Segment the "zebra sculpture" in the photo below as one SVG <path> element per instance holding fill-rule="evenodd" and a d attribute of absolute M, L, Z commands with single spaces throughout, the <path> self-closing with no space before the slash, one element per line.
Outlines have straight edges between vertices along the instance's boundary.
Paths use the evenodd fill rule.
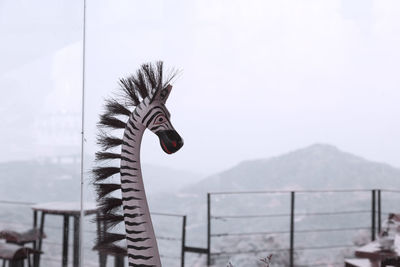
<path fill-rule="evenodd" d="M 106 112 L 100 116 L 98 144 L 102 146 L 102 151 L 96 153 L 96 160 L 101 161 L 115 159 L 120 159 L 120 167 L 100 166 L 93 169 L 95 182 L 101 214 L 97 219 L 100 224 L 105 226 L 105 232 L 100 237 L 96 246 L 98 250 L 112 254 L 123 255 L 127 253 L 129 266 L 146 267 L 152 266 L 157 267 L 161 266 L 160 257 L 149 210 L 142 178 L 140 160 L 140 149 L 142 137 L 145 129 L 149 129 L 159 137 L 161 147 L 168 155 L 177 151 L 183 146 L 183 140 L 174 129 L 170 121 L 170 114 L 165 106 L 166 101 L 173 87 L 169 84 L 174 74 L 163 81 L 163 63 L 158 61 L 155 65 L 150 63 L 142 65 L 135 75 L 120 80 L 122 92 L 122 100 L 111 99 L 106 101 Z M 105 132 L 103 128 L 124 129 L 123 139 L 111 136 Z M 124 220 L 125 225 L 125 234 L 116 233 L 109 230 Z M 104 180 L 116 174 L 120 175 L 120 183 L 108 183 Z M 115 190 L 120 190 L 123 198 L 115 197 Z M 120 146 L 120 153 L 114 153 L 112 150 Z M 120 120 L 121 116 L 128 116 L 127 122 Z M 126 239 L 126 247 L 121 245 Z"/>

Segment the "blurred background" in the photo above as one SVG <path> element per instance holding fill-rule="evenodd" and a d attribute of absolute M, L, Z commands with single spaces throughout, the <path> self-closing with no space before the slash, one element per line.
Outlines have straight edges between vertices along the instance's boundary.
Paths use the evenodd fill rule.
<path fill-rule="evenodd" d="M 185 1 L 87 0 L 86 37 L 86 76 L 85 99 L 82 99 L 82 54 L 83 0 L 49 0 L 23 1 L 0 0 L 0 122 L 1 126 L 0 157 L 0 227 L 22 229 L 33 222 L 29 205 L 7 204 L 7 201 L 34 203 L 57 201 L 80 201 L 81 103 L 85 102 L 85 132 L 84 155 L 85 201 L 94 201 L 90 173 L 96 150 L 96 125 L 105 100 L 118 90 L 118 79 L 134 72 L 142 63 L 163 60 L 167 68 L 181 70 L 167 104 L 173 124 L 185 141 L 185 145 L 177 154 L 167 155 L 161 151 L 156 135 L 146 132 L 142 146 L 143 175 L 152 211 L 188 215 L 187 244 L 200 247 L 207 247 L 207 193 L 224 191 L 295 190 L 357 190 L 340 197 L 323 194 L 298 200 L 300 210 L 318 212 L 320 198 L 333 197 L 326 201 L 334 211 L 368 211 L 366 216 L 321 219 L 311 222 L 299 215 L 296 222 L 325 228 L 333 219 L 337 226 L 357 228 L 343 234 L 342 244 L 370 234 L 370 189 L 398 190 L 400 183 L 399 135 L 400 93 L 400 31 L 399 2 L 395 0 L 306 0 L 255 1 L 195 0 Z M 269 194 L 265 199 L 250 198 L 245 206 L 218 195 L 217 200 L 226 216 L 230 212 L 243 215 L 242 222 L 230 222 L 233 230 L 249 223 L 244 211 L 254 208 L 254 212 L 273 213 L 290 212 L 290 200 Z M 313 266 L 340 263 L 353 251 L 342 248 L 337 251 L 314 250 L 295 254 L 298 265 Z M 272 235 L 263 234 L 241 246 L 231 239 L 215 241 L 215 251 L 247 247 L 249 242 L 273 245 L 261 250 L 286 249 L 289 238 L 276 233 Z M 62 247 L 53 246 L 61 236 L 61 222 L 54 218 L 49 220 L 48 247 L 55 251 L 44 266 L 58 266 Z M 91 249 L 96 228 L 87 218 L 85 266 L 98 266 L 96 255 Z M 176 246 L 160 243 L 166 257 L 164 266 L 180 266 L 180 236 Z M 242 255 L 232 253 L 215 261 L 216 266 L 225 266 L 230 260 L 234 266 L 257 266 L 244 260 L 258 254 Z M 188 253 L 188 266 L 204 266 L 204 255 Z M 167 225 L 177 226 L 173 238 L 181 234 L 181 222 L 165 222 L 161 219 L 154 219 L 160 230 Z M 387 197 L 386 212 L 394 212 L 397 194 L 389 193 L 381 197 Z M 260 225 L 270 224 L 279 231 L 284 223 L 264 218 Z M 332 240 L 314 232 L 313 245 L 302 243 L 297 246 L 313 247 L 320 239 Z M 214 229 L 226 230 L 230 227 L 217 225 Z M 275 266 L 289 266 L 289 262 L 282 261 Z M 289 255 L 279 254 L 283 259 L 288 259 Z M 250 231 L 257 231 L 258 223 Z"/>

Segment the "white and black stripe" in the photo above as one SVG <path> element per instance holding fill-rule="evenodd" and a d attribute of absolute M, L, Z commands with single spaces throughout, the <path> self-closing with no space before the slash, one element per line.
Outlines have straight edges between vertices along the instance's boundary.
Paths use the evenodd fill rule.
<path fill-rule="evenodd" d="M 129 262 L 129 266 L 161 266 L 159 254 L 146 197 L 140 166 L 140 145 L 144 130 L 151 125 L 156 117 L 161 114 L 167 117 L 168 115 L 164 106 L 160 105 L 148 105 L 149 101 L 146 98 L 131 115 L 128 121 L 124 135 L 121 151 L 121 183 L 122 199 L 126 232 L 126 239 L 128 251 Z M 157 129 L 173 129 L 169 120 L 158 126 Z"/>
<path fill-rule="evenodd" d="M 119 255 L 124 254 L 128 255 L 129 266 L 144 267 L 160 267 L 161 263 L 156 239 L 151 219 L 143 182 L 140 163 L 140 147 L 143 134 L 146 128 L 160 136 L 166 133 L 160 131 L 175 131 L 169 119 L 170 115 L 165 106 L 165 102 L 172 87 L 168 84 L 175 74 L 163 81 L 162 73 L 163 65 L 161 61 L 154 64 L 143 64 L 136 74 L 120 80 L 121 89 L 125 98 L 123 104 L 115 99 L 106 100 L 106 112 L 100 116 L 100 121 L 98 125 L 101 129 L 98 139 L 98 143 L 104 149 L 96 154 L 96 161 L 120 160 L 120 167 L 106 166 L 95 167 L 92 172 L 94 177 L 101 214 L 98 218 L 99 223 L 104 225 L 106 231 L 100 235 L 96 248 L 105 252 Z M 122 139 L 109 135 L 101 128 L 114 129 L 124 129 L 124 135 Z M 121 222 L 125 222 L 125 234 L 108 232 L 111 228 Z M 121 184 L 106 183 L 105 180 L 119 173 Z M 119 198 L 109 195 L 119 189 L 123 197 Z M 126 248 L 120 247 L 115 243 L 122 240 L 126 240 Z M 111 149 L 121 146 L 120 154 L 116 153 Z M 128 116 L 127 122 L 122 121 L 120 116 Z M 129 110 L 131 106 L 135 107 L 133 111 Z"/>

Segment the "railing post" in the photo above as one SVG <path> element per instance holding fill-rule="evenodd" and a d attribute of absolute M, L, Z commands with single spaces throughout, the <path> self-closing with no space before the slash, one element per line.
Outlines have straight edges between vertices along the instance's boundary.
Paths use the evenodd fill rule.
<path fill-rule="evenodd" d="M 39 251 L 41 251 L 42 247 L 42 242 L 44 230 L 45 217 L 46 213 L 42 211 L 41 213 L 40 224 L 40 237 L 38 242 L 37 249 Z M 35 254 L 34 257 L 34 267 L 39 267 L 40 265 L 40 254 Z"/>
<path fill-rule="evenodd" d="M 182 227 L 182 237 L 181 258 L 181 267 L 184 267 L 185 263 L 185 256 L 186 238 L 186 222 L 187 216 L 185 215 L 183 216 Z"/>
<path fill-rule="evenodd" d="M 291 194 L 291 203 L 290 228 L 290 265 L 288 266 L 293 267 L 294 265 L 294 221 L 295 213 L 294 215 L 295 205 L 295 192 L 292 191 Z"/>
<path fill-rule="evenodd" d="M 371 211 L 371 240 L 374 241 L 375 239 L 375 230 L 376 224 L 375 226 L 376 220 L 376 201 L 375 196 L 376 198 L 375 190 L 372 190 L 372 201 L 371 206 L 372 204 Z"/>
<path fill-rule="evenodd" d="M 211 205 L 210 201 L 211 195 L 210 193 L 207 193 L 207 266 L 210 266 L 211 262 L 211 224 Z"/>
<path fill-rule="evenodd" d="M 33 228 L 36 229 L 37 227 L 37 212 L 38 211 L 34 210 L 33 215 Z"/>
<path fill-rule="evenodd" d="M 80 217 L 79 215 L 77 216 L 73 216 L 74 223 L 73 234 L 73 266 L 76 267 L 80 267 L 81 265 L 80 260 L 82 259 L 80 254 L 81 252 L 79 248 L 79 244 L 81 236 L 80 235 L 80 228 L 81 230 L 80 223 L 83 222 Z"/>
<path fill-rule="evenodd" d="M 381 191 L 380 189 L 376 192 L 378 192 L 378 200 L 377 198 L 378 209 L 377 214 L 378 212 L 378 234 L 382 233 L 381 232 Z"/>
<path fill-rule="evenodd" d="M 64 215 L 63 224 L 63 244 L 62 249 L 63 247 L 62 262 L 62 266 L 65 267 L 68 265 L 68 257 L 69 239 L 69 215 Z"/>
<path fill-rule="evenodd" d="M 33 227 L 35 230 L 36 232 L 37 228 L 37 212 L 38 211 L 34 210 L 33 215 Z M 33 244 L 33 249 L 35 249 L 36 251 L 37 247 L 37 241 L 34 241 Z"/>

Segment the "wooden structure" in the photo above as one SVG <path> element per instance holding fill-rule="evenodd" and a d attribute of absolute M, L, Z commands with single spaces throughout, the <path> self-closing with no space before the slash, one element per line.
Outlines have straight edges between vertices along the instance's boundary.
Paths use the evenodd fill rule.
<path fill-rule="evenodd" d="M 79 258 L 80 260 L 79 250 L 80 234 L 79 236 L 80 222 L 80 202 L 53 202 L 49 203 L 43 203 L 31 206 L 34 212 L 34 227 L 37 228 L 37 217 L 40 212 L 40 223 L 39 230 L 42 235 L 45 225 L 45 215 L 56 215 L 64 217 L 63 226 L 62 264 L 63 267 L 68 267 L 68 255 L 69 233 L 69 225 L 70 217 L 74 218 L 73 237 L 73 266 L 75 267 L 79 266 Z M 84 215 L 97 214 L 97 208 L 95 203 L 84 203 Z M 35 267 L 38 267 L 40 262 L 40 257 L 36 256 L 34 262 Z M 40 238 L 36 249 L 40 251 L 42 248 L 42 240 Z"/>
<path fill-rule="evenodd" d="M 8 267 L 24 267 L 24 263 L 25 259 L 28 263 L 28 267 L 32 267 L 30 255 L 34 254 L 38 254 L 38 252 L 30 248 L 21 246 L 19 245 L 8 243 L 0 243 L 0 259 L 3 260 L 3 267 L 5 267 L 7 262 L 9 263 Z"/>
<path fill-rule="evenodd" d="M 367 259 L 370 261 L 371 267 L 376 267 L 383 266 L 387 263 L 388 267 L 391 262 L 398 262 L 396 263 L 398 264 L 394 266 L 400 266 L 400 260 L 399 262 L 400 252 L 400 248 L 398 247 L 397 247 L 393 250 L 382 250 L 379 245 L 378 241 L 373 241 L 355 250 L 355 257 Z"/>
<path fill-rule="evenodd" d="M 33 228 L 24 232 L 18 232 L 10 230 L 6 230 L 0 231 L 0 239 L 4 239 L 7 243 L 0 243 L 0 257 L 3 261 L 3 265 L 4 267 L 8 261 L 9 263 L 9 267 L 15 267 L 24 266 L 24 261 L 27 260 L 29 267 L 31 266 L 31 260 L 30 255 L 39 255 L 41 252 L 35 249 L 36 247 L 36 242 L 45 237 L 45 233 L 41 234 L 37 228 Z M 26 247 L 24 245 L 32 243 L 32 248 Z"/>

